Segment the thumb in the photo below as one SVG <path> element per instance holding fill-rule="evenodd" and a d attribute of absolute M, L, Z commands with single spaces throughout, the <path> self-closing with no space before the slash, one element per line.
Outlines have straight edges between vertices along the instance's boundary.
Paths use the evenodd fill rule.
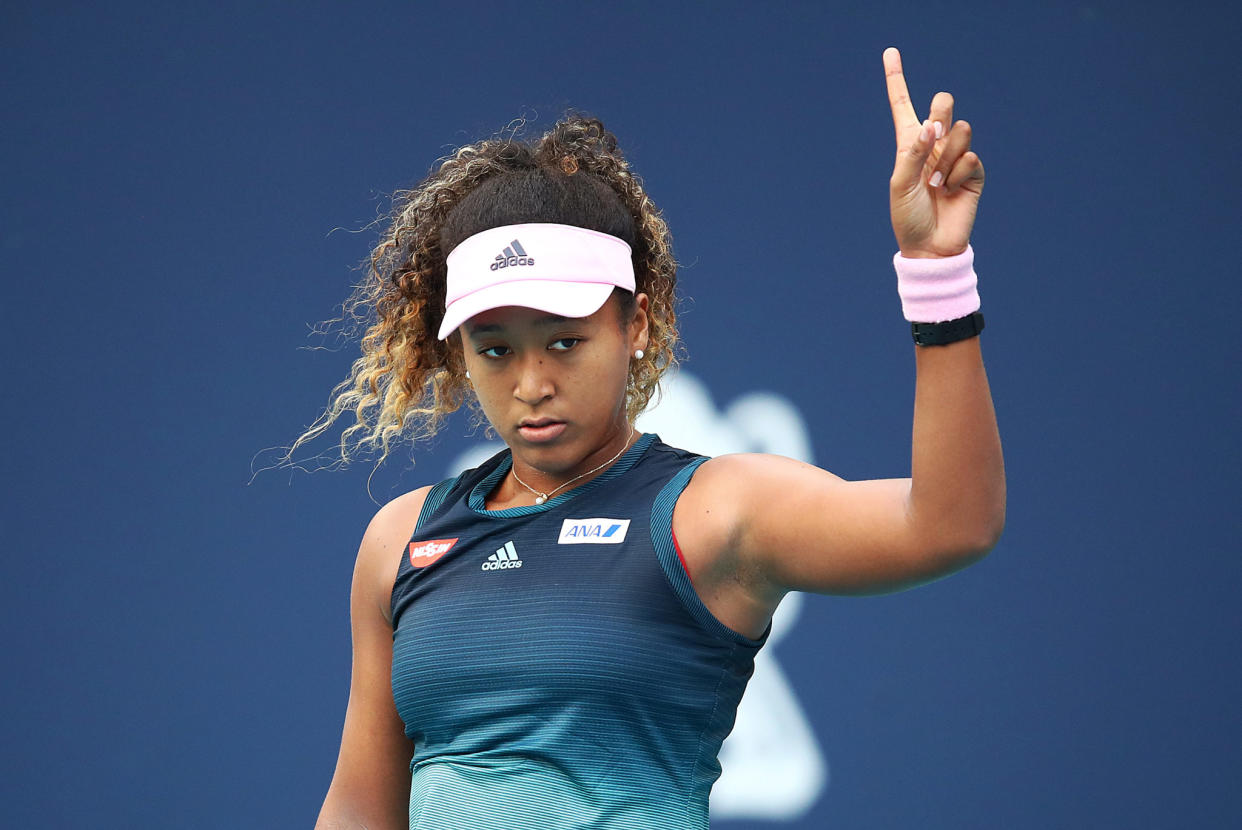
<path fill-rule="evenodd" d="M 929 119 L 923 123 L 913 141 L 904 147 L 899 146 L 890 186 L 893 193 L 908 193 L 921 184 L 925 164 L 934 144 L 932 123 Z"/>

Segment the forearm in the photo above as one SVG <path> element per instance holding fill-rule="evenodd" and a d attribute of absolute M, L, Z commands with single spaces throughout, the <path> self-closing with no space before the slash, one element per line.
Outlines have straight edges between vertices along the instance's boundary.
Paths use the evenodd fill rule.
<path fill-rule="evenodd" d="M 357 729 L 343 739 L 342 756 L 327 792 L 315 825 L 315 830 L 406 830 L 408 823 L 408 806 L 411 780 L 408 763 L 397 750 L 387 747 L 383 735 L 359 735 Z M 359 748 L 359 743 L 365 743 L 365 748 Z"/>
<path fill-rule="evenodd" d="M 912 480 L 909 505 L 910 517 L 921 537 L 930 540 L 941 552 L 959 555 L 983 554 L 996 544 L 1003 527 L 1005 510 L 1005 480 L 1001 444 L 978 336 L 946 345 L 915 347 L 917 374 L 912 445 Z"/>
<path fill-rule="evenodd" d="M 349 803 L 347 799 L 336 797 L 329 791 L 313 829 L 316 830 L 406 830 L 409 822 L 404 809 L 399 811 L 368 809 L 364 805 Z"/>

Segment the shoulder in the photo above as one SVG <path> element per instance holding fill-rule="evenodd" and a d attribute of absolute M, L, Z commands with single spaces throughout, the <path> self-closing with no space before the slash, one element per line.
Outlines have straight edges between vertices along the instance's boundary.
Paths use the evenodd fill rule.
<path fill-rule="evenodd" d="M 369 523 L 359 548 L 354 575 L 353 593 L 364 595 L 368 603 L 374 602 L 386 619 L 390 612 L 389 601 L 401 559 L 401 555 L 414 529 L 432 486 L 425 486 L 409 492 L 392 500 L 379 509 Z"/>
<path fill-rule="evenodd" d="M 697 537 L 707 550 L 715 552 L 717 561 L 726 566 L 755 576 L 761 569 L 750 553 L 753 548 L 766 548 L 765 543 L 756 544 L 755 536 L 771 523 L 797 523 L 795 514 L 822 509 L 827 503 L 815 497 L 834 490 L 843 483 L 840 478 L 811 464 L 778 455 L 747 453 L 714 457 L 702 463 L 682 494 L 677 507 L 679 525 Z"/>
<path fill-rule="evenodd" d="M 715 501 L 720 509 L 749 507 L 787 495 L 791 488 L 797 488 L 812 482 L 820 486 L 841 480 L 837 477 L 811 464 L 782 456 L 756 453 L 726 455 L 710 458 L 700 466 L 687 488 L 685 495 Z"/>
<path fill-rule="evenodd" d="M 767 579 L 759 563 L 746 556 L 745 542 L 752 520 L 755 494 L 771 488 L 759 482 L 771 479 L 770 460 L 778 457 L 758 455 L 729 455 L 708 459 L 700 464 L 678 500 L 674 510 L 673 531 L 684 566 L 700 598 L 716 618 L 732 629 L 752 638 L 758 638 L 766 628 L 784 593 Z"/>
<path fill-rule="evenodd" d="M 380 542 L 394 534 L 404 532 L 408 535 L 412 531 L 432 486 L 424 486 L 404 494 L 390 501 L 381 507 L 371 519 L 363 538 L 363 547 Z"/>
<path fill-rule="evenodd" d="M 678 500 L 677 511 L 681 526 L 689 524 L 696 535 L 710 541 L 713 549 L 726 548 L 736 532 L 746 500 L 746 490 L 753 476 L 763 473 L 765 455 L 736 454 L 709 458 L 698 465 Z"/>
<path fill-rule="evenodd" d="M 702 551 L 707 552 L 712 560 L 723 564 L 731 561 L 729 553 L 736 550 L 739 536 L 745 528 L 747 514 L 758 496 L 771 489 L 771 461 L 778 457 L 756 454 L 733 454 L 709 458 L 698 465 L 678 500 L 675 512 L 678 537 Z"/>

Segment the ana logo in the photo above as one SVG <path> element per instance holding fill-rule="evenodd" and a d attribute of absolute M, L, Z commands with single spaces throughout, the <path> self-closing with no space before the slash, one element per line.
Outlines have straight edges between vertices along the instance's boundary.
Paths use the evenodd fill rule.
<path fill-rule="evenodd" d="M 528 255 L 516 238 L 511 244 L 503 249 L 502 253 L 497 255 L 494 262 L 490 265 L 490 269 L 494 271 L 508 267 L 534 265 L 536 260 Z"/>
<path fill-rule="evenodd" d="M 587 519 L 566 519 L 563 523 L 558 540 L 558 544 L 619 544 L 625 539 L 630 523 L 630 519 L 589 518 Z"/>
<path fill-rule="evenodd" d="M 409 556 L 411 564 L 414 568 L 421 568 L 430 565 L 451 549 L 458 540 L 458 538 L 430 540 L 409 543 Z"/>

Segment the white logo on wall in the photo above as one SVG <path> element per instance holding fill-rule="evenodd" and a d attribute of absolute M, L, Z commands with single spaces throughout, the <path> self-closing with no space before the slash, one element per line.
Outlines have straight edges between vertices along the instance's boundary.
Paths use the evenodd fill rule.
<path fill-rule="evenodd" d="M 803 711 L 775 656 L 775 648 L 796 620 L 803 596 L 797 592 L 788 594 L 775 614 L 771 636 L 755 660 L 755 671 L 739 708 L 735 726 L 719 754 L 723 772 L 712 791 L 710 808 L 713 819 L 753 819 L 790 822 L 802 816 L 814 803 L 828 784 L 828 765 Z M 766 452 L 813 463 L 807 428 L 800 414 L 787 399 L 772 393 L 752 392 L 736 400 L 722 412 L 717 410 L 704 383 L 683 370 L 663 384 L 664 394 L 658 406 L 638 418 L 637 428 L 658 434 L 666 443 L 710 456 L 739 452 Z M 460 454 L 451 465 L 450 474 L 476 466 L 503 447 L 496 443 L 480 443 Z"/>

